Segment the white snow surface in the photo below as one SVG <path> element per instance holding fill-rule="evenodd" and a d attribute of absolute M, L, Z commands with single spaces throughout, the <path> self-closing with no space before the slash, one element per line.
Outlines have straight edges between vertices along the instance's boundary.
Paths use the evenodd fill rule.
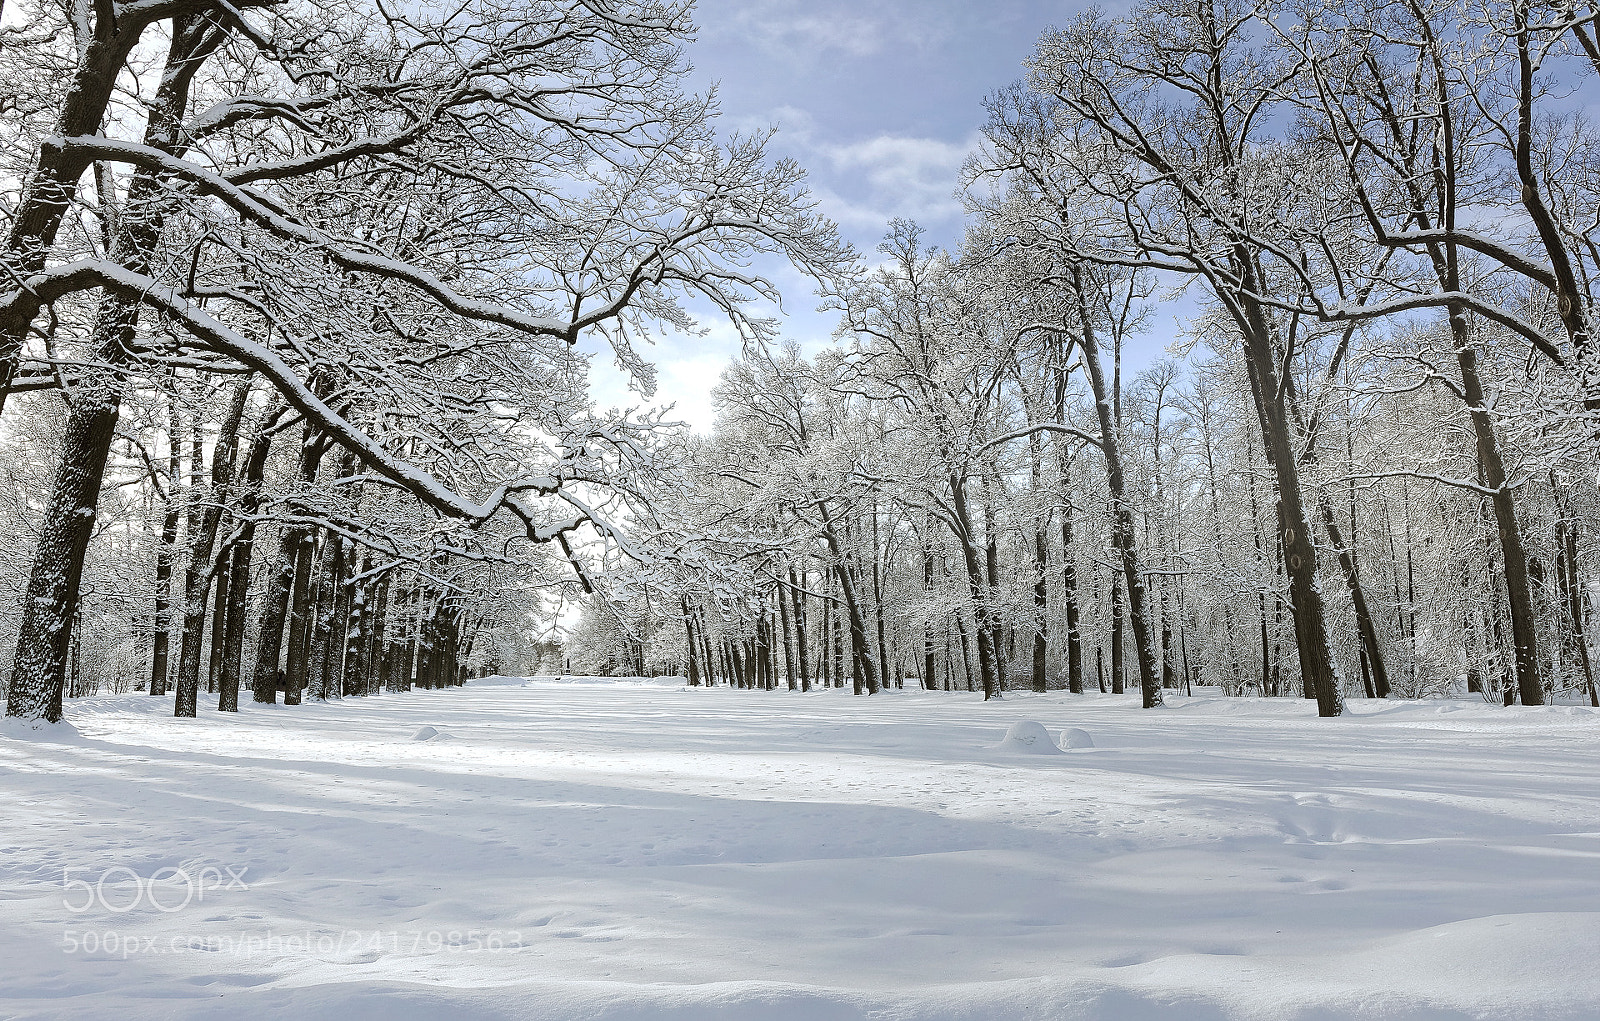
<path fill-rule="evenodd" d="M 1145 712 L 1128 696 L 1011 693 L 987 705 L 968 693 L 751 692 L 638 683 L 558 683 L 553 679 L 284 707 L 245 705 L 239 715 L 172 720 L 169 699 L 132 695 L 72 701 L 68 729 L 0 733 L 0 1018 L 475 1018 L 807 1021 L 991 1018 L 1268 1021 L 1600 1018 L 1600 715 L 1584 707 L 1500 708 L 1473 701 L 1353 703 L 1350 717 L 1319 721 L 1306 701 L 1197 697 Z M 1093 732 L 1095 745 L 1059 755 L 1015 755 L 995 747 L 1018 720 Z M 423 726 L 454 739 L 414 741 Z"/>

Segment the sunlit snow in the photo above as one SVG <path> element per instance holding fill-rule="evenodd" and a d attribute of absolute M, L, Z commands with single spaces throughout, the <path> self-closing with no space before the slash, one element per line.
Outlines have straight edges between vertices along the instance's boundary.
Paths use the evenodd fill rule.
<path fill-rule="evenodd" d="M 1600 980 L 1591 964 L 1600 927 L 1600 714 L 1580 706 L 1508 710 L 1471 701 L 1359 703 L 1347 718 L 1320 721 L 1302 700 L 1178 699 L 1168 710 L 1140 711 L 1130 697 L 1010 694 L 996 704 L 963 694 L 757 693 L 653 683 L 557 683 L 553 678 L 287 708 L 246 706 L 236 719 L 172 720 L 166 700 L 133 695 L 74 702 L 78 734 L 11 730 L 0 741 L 6 821 L 0 839 L 0 1016 L 51 1018 L 862 1018 L 1586 1018 L 1600 1016 Z M 1021 755 L 1000 745 L 1018 721 L 1033 721 L 1059 754 Z"/>

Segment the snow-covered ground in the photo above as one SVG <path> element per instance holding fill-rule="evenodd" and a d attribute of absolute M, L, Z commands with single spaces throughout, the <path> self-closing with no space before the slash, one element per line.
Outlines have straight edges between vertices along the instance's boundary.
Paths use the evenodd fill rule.
<path fill-rule="evenodd" d="M 1322 722 L 1304 701 L 1197 698 L 1147 713 L 1124 697 L 1010 694 L 996 705 L 965 694 L 758 693 L 645 684 L 562 683 L 471 685 L 467 688 L 173 720 L 166 700 L 129 695 L 76 701 L 68 711 L 80 735 L 0 736 L 0 1018 L 394 1018 L 678 1019 L 1019 1018 L 1183 1019 L 1600 1018 L 1600 714 L 1582 707 L 1506 710 L 1474 702 L 1354 703 L 1352 717 Z M 1069 727 L 1094 746 L 1055 750 Z"/>

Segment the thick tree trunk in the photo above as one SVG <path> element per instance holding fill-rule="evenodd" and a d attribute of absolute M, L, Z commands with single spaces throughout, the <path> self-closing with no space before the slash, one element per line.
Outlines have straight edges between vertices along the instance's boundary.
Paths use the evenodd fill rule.
<path fill-rule="evenodd" d="M 354 577 L 347 584 L 350 590 L 346 632 L 346 648 L 339 683 L 340 691 L 347 696 L 363 696 L 369 693 L 366 683 L 366 658 L 370 643 L 371 615 L 369 603 L 370 580 L 355 580 L 365 577 L 370 567 L 370 557 L 364 554 Z"/>
<path fill-rule="evenodd" d="M 362 682 L 364 690 L 369 693 L 378 693 L 384 690 L 386 677 L 384 672 L 385 658 L 390 626 L 391 600 L 391 571 L 386 571 L 376 580 L 370 602 L 371 623 L 367 640 L 367 647 Z"/>
<path fill-rule="evenodd" d="M 7 716 L 60 721 L 72 625 L 77 608 L 84 554 L 92 532 L 108 452 L 117 425 L 121 383 L 107 374 L 97 374 L 98 378 L 79 384 L 63 431 L 57 470 L 36 546 L 31 574 L 22 609 L 21 626 L 7 700 Z"/>
<path fill-rule="evenodd" d="M 7 702 L 7 715 L 55 722 L 60 719 L 72 625 L 77 614 L 84 555 L 93 530 L 106 462 L 118 419 L 125 364 L 138 326 L 139 297 L 108 292 L 102 297 L 93 334 L 94 367 L 87 369 L 72 397 L 46 515 L 40 531 L 24 605 Z M 175 17 L 166 65 L 149 110 L 144 143 L 168 152 L 180 152 L 179 131 L 194 73 L 223 36 L 193 15 Z M 81 171 L 41 166 L 18 210 L 4 255 L 9 270 L 21 276 L 43 267 L 47 247 L 52 243 L 73 182 Z M 134 175 L 111 255 L 139 272 L 145 271 L 165 223 L 159 198 L 162 182 L 145 170 Z M 106 100 L 95 89 L 109 90 L 118 70 L 110 66 L 100 68 L 110 79 L 75 80 L 69 87 L 66 110 L 80 101 L 101 112 Z M 14 377 L 17 353 L 28 325 L 0 334 L 0 402 Z M 82 57 L 81 73 L 106 43 L 98 36 Z M 61 149 L 42 148 L 41 163 L 53 152 L 60 157 Z M 99 129 L 97 123 L 81 125 L 87 135 Z M 114 34 L 113 24 L 99 27 Z"/>
<path fill-rule="evenodd" d="M 226 632 L 230 582 L 229 564 L 231 557 L 231 549 L 225 545 L 218 553 L 215 569 L 216 578 L 212 596 L 212 634 L 209 648 L 206 675 L 206 694 L 217 694 Z"/>
<path fill-rule="evenodd" d="M 287 605 L 289 634 L 284 667 L 284 705 L 301 705 L 309 674 L 309 659 L 312 624 L 311 592 L 314 567 L 319 554 L 319 545 L 316 533 L 309 527 L 295 528 L 298 541 L 293 553 L 293 568 L 290 577 L 290 593 Z"/>
<path fill-rule="evenodd" d="M 1343 696 L 1337 663 L 1328 640 L 1325 608 L 1317 576 L 1317 562 L 1300 482 L 1299 465 L 1270 331 L 1258 303 L 1240 298 L 1247 365 L 1263 434 L 1264 446 L 1277 483 L 1282 560 L 1288 579 L 1295 635 L 1303 686 L 1318 702 L 1318 716 L 1333 717 L 1343 714 Z M 1253 270 L 1249 286 L 1254 287 Z"/>
<path fill-rule="evenodd" d="M 701 685 L 701 678 L 699 666 L 699 655 L 694 630 L 693 617 L 688 597 L 684 596 L 680 600 L 685 631 L 687 659 L 688 679 L 689 685 L 697 687 Z"/>
<path fill-rule="evenodd" d="M 1545 701 L 1540 666 L 1537 633 L 1537 619 L 1529 580 L 1528 565 L 1512 491 L 1509 487 L 1485 394 L 1477 367 L 1477 353 L 1468 340 L 1464 310 L 1451 308 L 1451 323 L 1463 388 L 1475 434 L 1478 462 L 1483 485 L 1491 491 L 1490 500 L 1500 541 L 1511 621 L 1517 685 L 1522 703 L 1526 705 L 1543 705 Z"/>

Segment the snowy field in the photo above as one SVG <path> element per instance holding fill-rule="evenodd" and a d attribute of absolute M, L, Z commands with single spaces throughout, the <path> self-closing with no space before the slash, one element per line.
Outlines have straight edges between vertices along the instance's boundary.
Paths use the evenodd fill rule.
<path fill-rule="evenodd" d="M 1354 703 L 1351 718 L 1320 722 L 1306 702 L 1197 698 L 1145 713 L 1125 697 L 1011 694 L 995 705 L 966 694 L 753 693 L 655 684 L 502 683 L 291 708 L 247 706 L 237 719 L 171 720 L 167 700 L 134 695 L 81 700 L 68 710 L 81 736 L 0 736 L 0 1018 L 284 1018 L 777 1019 L 1245 1019 L 1600 1018 L 1600 714 L 1579 706 L 1504 710 L 1476 702 Z M 1009 725 L 1024 720 L 1087 732 L 1093 748 L 999 747 Z"/>

